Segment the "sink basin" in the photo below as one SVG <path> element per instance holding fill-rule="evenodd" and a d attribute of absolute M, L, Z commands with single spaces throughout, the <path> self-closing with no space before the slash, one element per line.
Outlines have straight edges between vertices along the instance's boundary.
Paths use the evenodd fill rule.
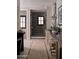
<path fill-rule="evenodd" d="M 56 33 L 56 31 L 52 30 L 52 33 Z"/>

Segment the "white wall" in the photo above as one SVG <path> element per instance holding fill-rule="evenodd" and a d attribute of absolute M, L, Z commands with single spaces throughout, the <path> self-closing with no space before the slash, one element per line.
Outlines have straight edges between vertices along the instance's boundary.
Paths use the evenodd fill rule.
<path fill-rule="evenodd" d="M 58 0 L 56 1 L 57 7 L 56 6 L 57 11 L 56 9 L 57 15 L 57 21 L 56 25 L 58 26 L 58 9 L 62 4 L 62 0 Z"/>
<path fill-rule="evenodd" d="M 55 1 L 53 0 L 53 3 L 52 1 L 51 6 L 48 6 L 47 9 L 47 29 L 50 29 L 52 25 L 53 28 L 55 20 L 54 19 L 52 16 L 54 16 L 55 12 L 55 4 L 54 6 Z"/>
<path fill-rule="evenodd" d="M 23 29 L 26 33 L 25 39 L 29 40 L 30 38 L 30 9 L 20 9 L 21 13 L 20 11 L 20 15 L 26 15 L 26 29 Z"/>
<path fill-rule="evenodd" d="M 26 10 L 20 10 L 20 15 L 27 15 L 27 14 Z M 26 38 L 26 30 L 27 28 L 23 29 L 20 30 L 23 30 L 25 32 L 24 37 L 25 40 Z M 27 21 L 27 16 L 26 19 Z"/>
<path fill-rule="evenodd" d="M 22 9 L 26 9 L 30 8 L 28 9 L 40 10 L 46 10 L 47 8 L 47 6 L 51 6 L 51 5 L 53 2 L 53 0 L 20 0 L 20 8 Z"/>
<path fill-rule="evenodd" d="M 26 10 L 20 10 L 20 15 L 26 15 L 27 14 Z"/>
<path fill-rule="evenodd" d="M 19 19 L 20 14 L 19 16 L 20 8 L 20 0 L 17 0 L 17 31 L 20 29 L 19 22 L 20 17 Z"/>
<path fill-rule="evenodd" d="M 53 22 L 52 15 L 52 8 L 51 7 L 47 7 L 47 29 L 50 29 L 51 26 L 53 26 Z"/>
<path fill-rule="evenodd" d="M 52 3 L 53 5 L 54 0 L 20 0 L 20 10 L 26 10 L 27 12 L 26 16 L 27 15 L 26 28 L 27 28 L 26 30 L 26 34 L 27 36 L 26 35 L 27 39 L 30 39 L 30 10 L 36 10 L 47 11 L 48 7 L 51 8 L 52 8 Z M 50 11 L 50 13 L 51 13 L 51 12 Z M 51 22 L 51 21 L 50 20 L 50 22 Z M 48 24 L 48 26 L 49 26 L 49 25 Z"/>
<path fill-rule="evenodd" d="M 54 7 L 53 2 L 54 4 L 55 0 L 20 0 L 20 10 L 27 10 L 27 18 L 28 16 L 27 21 L 27 28 L 26 33 L 27 31 L 27 37 L 26 35 L 27 39 L 30 39 L 30 10 L 36 10 L 47 11 L 47 29 L 49 29 L 52 25 L 53 27 L 54 19 L 53 21 L 52 17 L 54 13 Z"/>
<path fill-rule="evenodd" d="M 53 16 L 55 11 L 55 7 L 54 3 L 56 2 L 56 15 L 57 13 L 56 25 L 58 28 L 58 9 L 62 4 L 62 0 L 53 0 L 53 4 L 52 2 L 50 7 L 49 5 L 47 8 L 47 29 L 51 28 L 50 27 L 55 25 L 55 23 L 53 22 L 55 22 L 54 18 L 51 17 Z"/>

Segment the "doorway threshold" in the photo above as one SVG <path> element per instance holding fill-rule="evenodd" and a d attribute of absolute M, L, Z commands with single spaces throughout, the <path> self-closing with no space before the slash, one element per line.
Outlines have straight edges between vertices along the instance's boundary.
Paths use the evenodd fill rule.
<path fill-rule="evenodd" d="M 31 36 L 31 39 L 45 39 L 45 36 Z"/>

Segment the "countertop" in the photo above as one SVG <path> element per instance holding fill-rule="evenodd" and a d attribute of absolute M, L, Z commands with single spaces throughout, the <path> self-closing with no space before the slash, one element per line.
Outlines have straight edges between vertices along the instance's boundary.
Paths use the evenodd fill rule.
<path fill-rule="evenodd" d="M 58 28 L 56 29 L 47 29 L 47 31 L 49 31 L 51 36 L 57 40 L 59 43 L 61 47 L 62 45 L 62 29 Z"/>

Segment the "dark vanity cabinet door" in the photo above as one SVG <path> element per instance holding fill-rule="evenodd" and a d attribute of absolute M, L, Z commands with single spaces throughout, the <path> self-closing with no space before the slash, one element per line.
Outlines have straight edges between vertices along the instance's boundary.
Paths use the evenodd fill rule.
<path fill-rule="evenodd" d="M 24 51 L 24 37 L 23 39 L 24 32 L 19 32 L 21 31 L 17 32 L 17 55 L 21 54 L 19 53 L 23 51 Z"/>

